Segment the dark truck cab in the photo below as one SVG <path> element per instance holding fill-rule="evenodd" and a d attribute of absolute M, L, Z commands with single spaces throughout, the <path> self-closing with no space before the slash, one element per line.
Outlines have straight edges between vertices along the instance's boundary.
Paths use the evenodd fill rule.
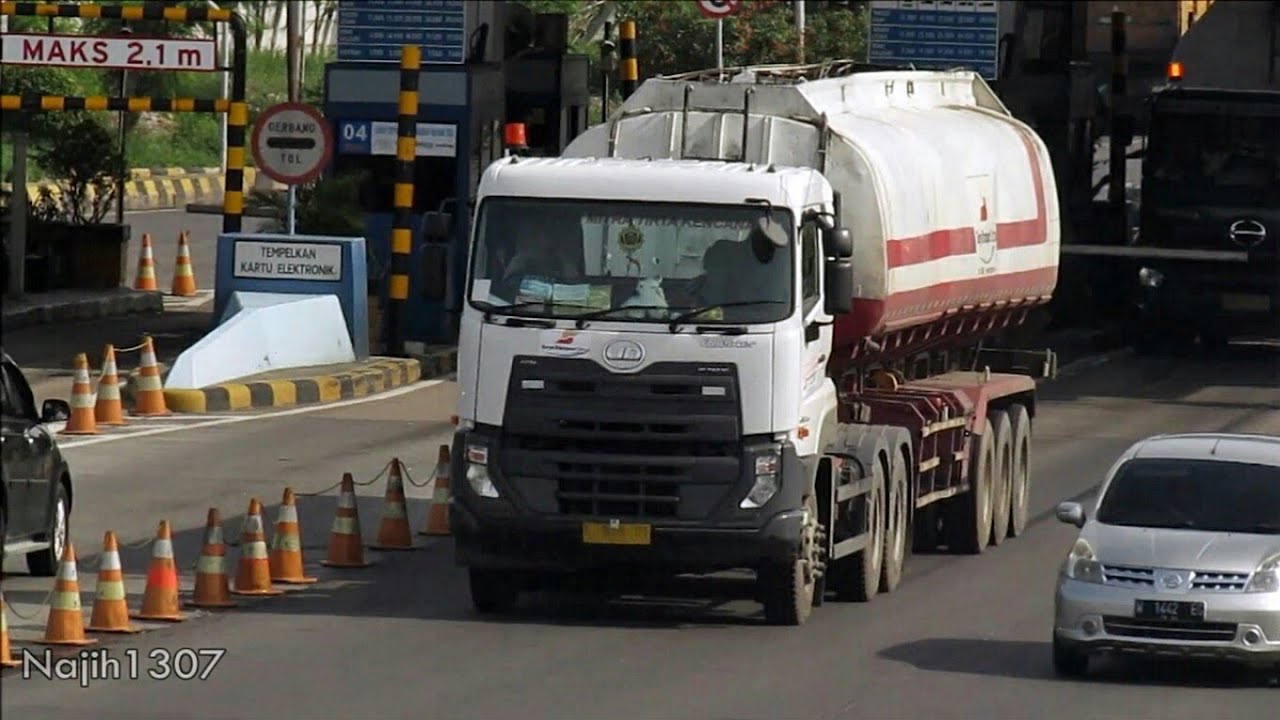
<path fill-rule="evenodd" d="M 1171 87 L 1155 92 L 1149 101 L 1149 132 L 1143 167 L 1139 245 L 1148 251 L 1138 260 L 1138 313 L 1146 339 L 1179 342 L 1197 333 L 1206 346 L 1218 345 L 1236 335 L 1280 335 L 1280 92 Z"/>

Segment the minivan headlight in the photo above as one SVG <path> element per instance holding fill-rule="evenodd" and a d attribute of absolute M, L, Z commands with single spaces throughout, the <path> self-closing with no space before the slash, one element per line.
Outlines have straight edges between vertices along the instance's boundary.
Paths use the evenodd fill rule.
<path fill-rule="evenodd" d="M 1078 539 L 1069 554 L 1064 567 L 1064 573 L 1068 578 L 1083 582 L 1099 584 L 1104 583 L 1104 576 L 1102 564 L 1096 560 L 1093 549 L 1088 542 L 1082 539 Z"/>
<path fill-rule="evenodd" d="M 1263 592 L 1275 592 L 1280 589 L 1280 554 L 1264 560 L 1254 572 L 1246 586 L 1246 592 L 1258 593 Z"/>

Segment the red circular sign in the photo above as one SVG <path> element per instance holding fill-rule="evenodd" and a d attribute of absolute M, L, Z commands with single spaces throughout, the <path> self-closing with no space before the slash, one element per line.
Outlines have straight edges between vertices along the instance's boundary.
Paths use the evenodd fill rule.
<path fill-rule="evenodd" d="M 740 7 L 740 0 L 697 0 L 696 4 L 701 13 L 706 17 L 712 19 L 722 19 L 735 13 Z"/>
<path fill-rule="evenodd" d="M 254 124 L 250 144 L 252 155 L 259 170 L 274 180 L 289 185 L 303 184 L 316 179 L 324 170 L 332 156 L 335 140 L 332 128 L 318 109 L 306 104 L 287 102 L 271 106 L 261 113 Z"/>

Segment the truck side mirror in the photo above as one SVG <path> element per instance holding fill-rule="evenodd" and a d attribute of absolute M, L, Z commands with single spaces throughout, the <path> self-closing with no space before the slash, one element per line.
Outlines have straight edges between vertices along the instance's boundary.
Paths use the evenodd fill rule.
<path fill-rule="evenodd" d="M 851 258 L 853 254 L 853 245 L 852 234 L 848 228 L 836 226 L 824 231 L 824 250 L 826 255 L 844 259 Z"/>
<path fill-rule="evenodd" d="M 852 311 L 854 286 L 852 261 L 846 257 L 826 261 L 825 268 L 825 289 L 824 308 L 827 314 L 837 316 L 846 314 Z"/>
<path fill-rule="evenodd" d="M 439 302 L 445 298 L 448 278 L 448 257 L 450 228 L 452 217 L 451 213 L 437 212 L 424 212 L 422 219 L 421 233 L 424 241 L 421 250 L 422 274 L 422 298 Z"/>

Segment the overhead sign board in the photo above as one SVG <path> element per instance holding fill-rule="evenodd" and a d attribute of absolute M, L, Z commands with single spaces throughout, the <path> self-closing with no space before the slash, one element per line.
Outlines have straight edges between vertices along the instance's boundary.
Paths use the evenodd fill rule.
<path fill-rule="evenodd" d="M 216 70 L 216 47 L 213 40 L 134 37 L 115 36 L 111 37 L 79 36 L 51 34 L 6 33 L 0 37 L 0 57 L 5 65 L 24 65 L 103 69 L 191 71 L 210 72 Z"/>
<path fill-rule="evenodd" d="M 919 69 L 948 69 L 963 68 L 977 72 L 990 81 L 996 79 L 998 66 L 999 26 L 999 3 L 994 1 L 902 0 L 872 0 L 871 11 L 868 62 L 875 64 L 898 65 L 912 65 Z"/>
<path fill-rule="evenodd" d="M 723 19 L 735 13 L 740 7 L 740 0 L 697 0 L 696 5 L 704 17 L 718 20 Z"/>
<path fill-rule="evenodd" d="M 343 272 L 343 246 L 334 244 L 237 240 L 234 247 L 234 277 L 241 278 L 335 282 L 341 281 Z"/>
<path fill-rule="evenodd" d="M 339 62 L 399 62 L 402 46 L 407 45 L 421 46 L 423 63 L 460 64 L 465 62 L 467 0 L 339 0 L 337 29 L 337 54 Z"/>
<path fill-rule="evenodd" d="M 254 125 L 251 141 L 252 153 L 259 169 L 269 177 L 279 182 L 291 185 L 306 183 L 318 177 L 328 163 L 333 151 L 333 135 L 329 124 L 316 108 L 300 103 L 281 103 L 270 107 L 260 114 Z"/>
<path fill-rule="evenodd" d="M 398 136 L 398 126 L 396 122 L 386 121 L 344 120 L 337 123 L 337 152 L 346 155 L 362 155 L 385 156 L 395 155 Z M 455 125 L 444 123 L 418 123 L 416 129 L 416 157 L 457 157 L 457 129 Z"/>

